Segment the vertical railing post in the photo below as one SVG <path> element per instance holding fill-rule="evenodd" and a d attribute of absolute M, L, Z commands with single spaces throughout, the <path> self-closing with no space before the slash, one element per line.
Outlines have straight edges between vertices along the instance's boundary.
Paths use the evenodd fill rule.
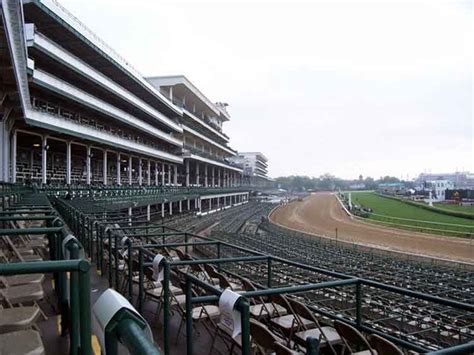
<path fill-rule="evenodd" d="M 132 303 L 133 295 L 133 275 L 132 271 L 133 266 L 132 261 L 132 241 L 129 239 L 127 239 L 127 244 L 128 252 L 127 256 L 128 256 L 128 295 L 129 302 Z"/>
<path fill-rule="evenodd" d="M 267 287 L 270 288 L 272 287 L 272 259 L 270 255 L 267 259 Z"/>
<path fill-rule="evenodd" d="M 362 284 L 360 280 L 358 280 L 356 284 L 356 323 L 358 327 L 360 327 L 362 322 Z"/>
<path fill-rule="evenodd" d="M 241 335 L 242 337 L 241 344 L 242 342 L 242 355 L 250 355 L 250 327 L 249 322 L 250 324 L 249 309 L 249 303 L 246 299 L 242 298 L 241 297 L 240 304 L 242 333 Z"/>
<path fill-rule="evenodd" d="M 80 340 L 81 348 L 80 355 L 92 355 L 91 336 L 91 309 L 90 294 L 91 290 L 90 283 L 90 265 L 86 260 L 81 260 L 79 267 L 79 280 L 80 324 Z"/>
<path fill-rule="evenodd" d="M 164 322 L 163 331 L 163 335 L 164 351 L 165 355 L 170 355 L 169 336 L 169 311 L 170 301 L 169 303 L 170 297 L 169 293 L 170 273 L 170 265 L 165 259 L 163 263 L 164 265 L 164 269 L 163 292 L 163 312 L 164 312 L 163 316 Z"/>
<path fill-rule="evenodd" d="M 187 355 L 192 355 L 193 351 L 193 345 L 192 334 L 193 330 L 192 323 L 192 282 L 190 278 L 186 277 L 185 283 L 186 305 L 186 311 L 185 315 L 186 319 L 186 343 Z"/>
<path fill-rule="evenodd" d="M 107 229 L 108 241 L 108 275 L 109 287 L 111 288 L 113 287 L 112 282 L 112 233 L 110 229 L 108 231 Z"/>
<path fill-rule="evenodd" d="M 144 261 L 143 252 L 142 248 L 139 248 L 138 254 L 139 260 L 139 280 L 138 301 L 138 309 L 141 314 L 142 312 L 143 305 L 144 289 L 144 265 L 143 267 Z"/>
<path fill-rule="evenodd" d="M 79 281 L 78 272 L 75 271 L 70 273 L 70 325 L 69 329 L 70 333 L 70 353 L 73 355 L 79 354 L 79 343 L 80 323 L 79 316 L 80 318 L 79 301 Z M 68 246 L 70 253 L 70 258 L 76 260 L 74 259 L 79 259 L 79 247 L 76 242 L 70 242 Z"/>

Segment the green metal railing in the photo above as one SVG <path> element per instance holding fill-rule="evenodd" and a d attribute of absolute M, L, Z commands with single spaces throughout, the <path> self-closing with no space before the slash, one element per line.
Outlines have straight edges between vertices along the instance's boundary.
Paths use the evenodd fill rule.
<path fill-rule="evenodd" d="M 85 260 L 58 260 L 53 261 L 0 264 L 0 275 L 5 276 L 23 274 L 48 273 L 58 273 L 66 275 L 67 271 L 71 273 L 72 277 L 69 298 L 70 296 L 70 310 L 68 314 L 64 314 L 69 321 L 71 326 L 70 330 L 70 353 L 74 355 L 78 354 L 85 355 L 92 355 L 91 340 L 90 286 L 90 264 Z"/>

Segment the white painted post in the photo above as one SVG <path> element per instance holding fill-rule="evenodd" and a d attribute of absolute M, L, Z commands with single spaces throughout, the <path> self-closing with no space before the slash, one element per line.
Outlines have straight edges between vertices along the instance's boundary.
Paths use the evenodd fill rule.
<path fill-rule="evenodd" d="M 172 215 L 173 213 L 172 203 L 170 200 L 169 205 L 169 215 Z"/>
<path fill-rule="evenodd" d="M 174 165 L 174 185 L 177 186 L 178 184 L 178 169 L 177 165 Z"/>
<path fill-rule="evenodd" d="M 162 186 L 165 186 L 165 165 L 164 163 L 160 164 L 162 165 L 161 173 L 162 181 Z"/>
<path fill-rule="evenodd" d="M 91 184 L 91 148 L 92 147 L 88 146 L 86 148 L 86 184 L 89 185 Z"/>
<path fill-rule="evenodd" d="M 199 185 L 199 164 L 200 163 L 196 162 L 196 185 Z"/>
<path fill-rule="evenodd" d="M 190 159 L 186 160 L 186 186 L 189 186 L 190 184 L 190 171 L 189 160 Z"/>
<path fill-rule="evenodd" d="M 163 204 L 162 202 L 161 207 L 161 217 L 164 218 L 165 214 L 164 202 Z"/>
<path fill-rule="evenodd" d="M 132 185 L 132 156 L 129 156 L 129 162 L 128 173 L 129 181 L 129 185 Z"/>
<path fill-rule="evenodd" d="M 155 185 L 158 186 L 159 184 L 158 166 L 158 162 L 155 161 Z"/>
<path fill-rule="evenodd" d="M 17 134 L 16 130 L 13 131 L 12 142 L 12 148 L 11 152 L 12 156 L 11 158 L 12 162 L 12 177 L 11 179 L 12 183 L 16 183 L 16 177 L 17 153 Z"/>
<path fill-rule="evenodd" d="M 47 183 L 47 136 L 43 136 L 42 139 L 42 183 L 45 184 Z"/>
<path fill-rule="evenodd" d="M 71 141 L 67 141 L 66 144 L 66 182 L 69 186 L 71 183 L 71 164 L 72 166 L 71 157 Z"/>
<path fill-rule="evenodd" d="M 151 217 L 151 206 L 149 205 L 147 205 L 147 221 L 150 221 Z"/>
<path fill-rule="evenodd" d="M 208 187 L 208 166 L 209 165 L 205 164 L 205 178 L 204 183 L 205 187 Z"/>
<path fill-rule="evenodd" d="M 172 185 L 171 168 L 171 164 L 168 164 L 168 183 L 170 187 Z"/>
<path fill-rule="evenodd" d="M 142 183 L 142 158 L 139 158 L 139 184 L 141 187 Z"/>
<path fill-rule="evenodd" d="M 117 167 L 116 176 L 117 183 L 120 187 L 121 183 L 121 155 L 118 151 L 117 153 L 117 160 L 116 169 Z"/>
<path fill-rule="evenodd" d="M 182 200 L 179 200 L 179 213 L 182 213 Z"/>
<path fill-rule="evenodd" d="M 107 159 L 107 150 L 103 150 L 103 184 L 106 185 L 107 185 L 108 164 Z"/>
<path fill-rule="evenodd" d="M 212 187 L 215 187 L 215 168 L 216 167 L 212 166 L 212 182 L 211 180 L 212 184 Z"/>
<path fill-rule="evenodd" d="M 151 163 L 149 159 L 147 161 L 147 185 L 150 186 L 151 184 Z"/>

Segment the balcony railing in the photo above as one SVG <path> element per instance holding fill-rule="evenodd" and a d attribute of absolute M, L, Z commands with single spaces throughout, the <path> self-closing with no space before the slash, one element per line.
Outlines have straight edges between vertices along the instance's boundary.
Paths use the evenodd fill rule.
<path fill-rule="evenodd" d="M 107 133 L 114 136 L 155 149 L 168 152 L 168 153 L 175 154 L 171 151 L 166 150 L 164 146 L 156 144 L 140 135 L 131 132 L 117 127 L 112 127 L 97 120 L 54 104 L 40 98 L 32 97 L 32 106 L 37 110 L 48 113 L 79 124 L 93 128 L 98 131 Z"/>
<path fill-rule="evenodd" d="M 201 157 L 213 160 L 232 167 L 243 169 L 243 165 L 233 162 L 228 161 L 227 159 L 204 151 L 192 146 L 188 145 L 184 145 L 183 152 L 184 153 L 189 153 L 197 155 Z"/>

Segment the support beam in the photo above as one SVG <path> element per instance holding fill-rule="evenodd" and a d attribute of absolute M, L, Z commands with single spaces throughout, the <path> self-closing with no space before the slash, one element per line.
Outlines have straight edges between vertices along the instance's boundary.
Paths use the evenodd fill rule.
<path fill-rule="evenodd" d="M 186 162 L 186 186 L 189 186 L 190 184 L 190 172 L 189 159 L 187 159 Z"/>
<path fill-rule="evenodd" d="M 216 167 L 212 166 L 212 180 L 211 178 L 212 187 L 215 187 L 215 168 Z"/>
<path fill-rule="evenodd" d="M 71 183 L 71 171 L 72 167 L 71 156 L 71 141 L 67 141 L 66 144 L 66 182 L 69 186 Z"/>
<path fill-rule="evenodd" d="M 174 165 L 174 185 L 177 186 L 178 184 L 178 169 L 177 165 Z"/>
<path fill-rule="evenodd" d="M 159 184 L 159 175 L 158 170 L 159 172 L 158 167 L 158 162 L 155 161 L 155 185 L 158 186 Z"/>
<path fill-rule="evenodd" d="M 121 183 L 121 157 L 120 153 L 117 153 L 117 162 L 116 166 L 117 170 L 117 175 L 116 177 L 117 183 L 120 187 Z"/>
<path fill-rule="evenodd" d="M 204 182 L 204 186 L 207 187 L 208 187 L 208 166 L 209 165 L 205 164 L 205 169 L 204 174 L 205 172 Z"/>
<path fill-rule="evenodd" d="M 162 182 L 162 186 L 165 186 L 165 165 L 163 162 L 161 165 L 162 167 L 161 172 Z"/>
<path fill-rule="evenodd" d="M 129 156 L 129 162 L 128 173 L 129 181 L 129 185 L 132 185 L 132 156 Z"/>
<path fill-rule="evenodd" d="M 151 184 L 151 163 L 149 159 L 147 161 L 147 185 L 150 186 Z"/>
<path fill-rule="evenodd" d="M 139 185 L 141 186 L 143 181 L 142 170 L 142 158 L 139 158 L 139 170 L 138 168 L 139 175 L 138 182 L 139 180 Z"/>
<path fill-rule="evenodd" d="M 88 145 L 86 148 L 86 184 L 89 185 L 91 184 L 91 146 Z"/>
<path fill-rule="evenodd" d="M 147 221 L 150 221 L 151 217 L 151 206 L 149 205 L 147 205 Z"/>
<path fill-rule="evenodd" d="M 107 183 L 108 175 L 107 177 L 108 171 L 107 152 L 107 150 L 104 150 L 103 153 L 103 184 L 106 185 L 107 185 Z"/>
<path fill-rule="evenodd" d="M 11 158 L 12 162 L 12 183 L 16 183 L 16 174 L 17 166 L 16 168 L 17 162 L 17 134 L 16 130 L 13 130 L 12 141 L 12 154 Z"/>
<path fill-rule="evenodd" d="M 182 200 L 179 200 L 179 213 L 182 213 Z"/>
<path fill-rule="evenodd" d="M 42 139 L 42 183 L 45 184 L 47 183 L 47 153 L 48 147 L 47 140 L 47 136 L 43 136 Z"/>
<path fill-rule="evenodd" d="M 199 177 L 199 164 L 200 163 L 196 162 L 196 185 L 199 185 L 200 180 Z"/>
<path fill-rule="evenodd" d="M 161 203 L 161 217 L 164 218 L 165 214 L 165 207 L 164 203 Z"/>
<path fill-rule="evenodd" d="M 172 173 L 171 164 L 168 164 L 168 185 L 171 186 L 172 184 Z"/>
<path fill-rule="evenodd" d="M 169 215 L 171 216 L 173 213 L 173 208 L 171 200 L 169 203 Z"/>

